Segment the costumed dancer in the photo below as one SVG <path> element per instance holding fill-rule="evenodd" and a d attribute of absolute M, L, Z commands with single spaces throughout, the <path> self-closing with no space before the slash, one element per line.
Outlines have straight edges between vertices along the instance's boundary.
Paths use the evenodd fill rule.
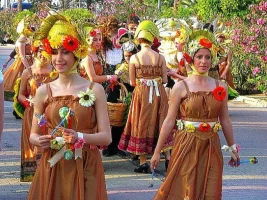
<path fill-rule="evenodd" d="M 21 74 L 25 68 L 29 68 L 33 63 L 33 61 L 30 42 L 30 36 L 32 35 L 33 31 L 30 26 L 29 23 L 29 18 L 23 18 L 19 23 L 17 27 L 17 31 L 20 35 L 18 39 L 15 44 L 15 49 L 17 53 L 16 57 L 15 55 L 15 60 L 4 73 L 4 91 L 7 93 L 11 93 L 13 98 L 14 90 L 14 86 L 16 81 L 21 75 Z"/>
<path fill-rule="evenodd" d="M 58 76 L 54 75 L 53 68 L 50 64 L 51 60 L 50 56 L 44 51 L 42 41 L 34 41 L 32 46 L 32 50 L 34 57 L 34 64 L 28 68 L 24 70 L 20 78 L 16 82 L 15 88 L 14 105 L 14 109 L 19 116 L 23 119 L 22 124 L 21 147 L 21 172 L 20 181 L 25 182 L 32 181 L 37 166 L 37 162 L 40 158 L 40 152 L 31 144 L 29 140 L 32 122 L 33 114 L 33 110 L 34 100 L 37 88 L 46 83 L 50 82 Z"/>
<path fill-rule="evenodd" d="M 127 28 L 132 35 L 134 36 L 136 30 L 140 22 L 140 18 L 134 13 L 132 13 L 129 17 L 127 21 Z"/>
<path fill-rule="evenodd" d="M 223 51 L 225 52 L 224 55 L 221 55 L 218 64 L 219 68 L 220 78 L 221 80 L 225 80 L 228 86 L 228 97 L 229 99 L 233 99 L 237 97 L 239 95 L 237 91 L 236 92 L 232 74 L 231 71 L 232 57 L 232 53 L 231 49 L 226 45 L 232 41 L 228 39 L 227 38 L 227 33 L 225 32 L 221 32 L 223 33 L 216 33 L 217 42 L 221 44 L 221 47 L 222 45 L 224 49 Z"/>
<path fill-rule="evenodd" d="M 3 75 L 1 71 L 0 72 L 0 153 L 2 150 L 2 135 L 4 124 L 4 92 L 3 79 Z"/>
<path fill-rule="evenodd" d="M 168 107 L 168 99 L 163 84 L 167 82 L 167 70 L 165 61 L 163 56 L 152 50 L 151 47 L 155 37 L 159 37 L 159 32 L 157 26 L 152 21 L 146 20 L 140 23 L 135 33 L 135 38 L 137 38 L 142 50 L 131 57 L 129 65 L 130 85 L 136 86 L 133 95 L 127 122 L 119 144 L 119 149 L 129 152 L 136 155 L 140 155 L 140 166 L 133 171 L 139 173 L 143 172 L 147 173 L 149 169 L 149 165 L 147 163 L 147 154 L 152 154 L 157 140 L 162 123 L 166 116 Z"/>
<path fill-rule="evenodd" d="M 35 98 L 34 109 L 34 115 L 30 138 L 30 142 L 34 145 L 40 147 L 44 150 L 39 164 L 36 171 L 28 196 L 28 200 L 37 199 L 41 200 L 50 199 L 68 199 L 91 200 L 99 199 L 103 200 L 107 200 L 107 196 L 103 166 L 100 153 L 97 147 L 103 145 L 107 146 L 111 141 L 110 129 L 107 111 L 107 105 L 105 93 L 101 85 L 87 80 L 79 76 L 77 72 L 77 67 L 80 60 L 87 56 L 88 45 L 82 33 L 77 31 L 77 26 L 63 16 L 64 15 L 55 14 L 47 17 L 43 22 L 40 28 L 33 37 L 36 40 L 44 41 L 44 47 L 46 52 L 52 56 L 52 64 L 59 74 L 58 79 L 52 82 L 38 88 Z M 44 134 L 41 130 L 44 125 L 47 131 Z"/>
<path fill-rule="evenodd" d="M 151 169 L 154 170 L 158 166 L 160 158 L 160 152 L 167 137 L 171 133 L 177 119 L 178 130 L 176 135 L 171 158 L 165 181 L 160 187 L 153 200 L 201 199 L 222 200 L 222 184 L 223 162 L 220 140 L 217 132 L 221 126 L 229 148 L 232 152 L 229 165 L 235 167 L 239 166 L 239 159 L 237 147 L 234 140 L 232 124 L 229 116 L 227 102 L 227 85 L 208 76 L 208 72 L 212 65 L 217 63 L 217 53 L 218 47 L 214 35 L 204 30 L 199 31 L 193 31 L 189 38 L 188 51 L 193 61 L 192 67 L 193 71 L 192 75 L 186 79 L 175 84 L 172 90 L 169 107 L 168 114 L 163 124 L 158 142 L 153 156 L 151 160 Z"/>
<path fill-rule="evenodd" d="M 107 75 L 102 75 L 103 73 L 103 65 L 102 60 L 100 57 L 100 52 L 102 48 L 102 39 L 101 32 L 100 30 L 89 25 L 87 27 L 85 24 L 84 29 L 85 33 L 86 31 L 88 45 L 89 45 L 88 51 L 88 55 L 82 60 L 80 65 L 78 69 L 79 74 L 84 78 L 91 81 L 95 82 L 100 83 L 107 81 L 110 79 Z"/>

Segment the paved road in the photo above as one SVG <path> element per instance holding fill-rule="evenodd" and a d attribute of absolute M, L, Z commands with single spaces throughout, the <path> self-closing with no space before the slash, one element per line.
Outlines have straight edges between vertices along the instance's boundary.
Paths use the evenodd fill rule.
<path fill-rule="evenodd" d="M 229 158 L 228 153 L 224 153 L 224 163 L 225 161 L 223 180 L 223 200 L 267 200 L 267 147 L 266 143 L 267 139 L 267 109 L 250 107 L 250 105 L 239 102 L 230 102 L 230 115 L 233 122 L 233 126 L 236 140 L 241 146 L 241 151 L 240 153 L 241 159 L 246 160 L 253 156 L 257 156 L 259 160 L 258 165 L 244 164 L 239 168 L 231 168 L 225 164 Z M 116 156 L 107 158 L 103 158 L 108 195 L 110 200 L 151 200 L 159 186 L 164 178 L 164 163 L 162 162 L 159 168 L 160 173 L 155 180 L 153 188 L 148 188 L 149 181 L 151 180 L 151 175 L 147 174 L 137 174 L 132 171 L 137 163 L 133 163 L 126 157 Z M 29 187 L 29 183 L 19 183 L 20 163 L 20 142 L 21 120 L 16 120 L 12 115 L 12 102 L 5 102 L 5 125 L 3 135 L 3 150 L 0 154 L 0 200 L 26 199 Z M 1 60 L 5 60 L 7 53 L 3 54 L 0 46 L 0 67 L 1 65 Z M 225 141 L 220 132 L 221 143 L 225 145 Z"/>

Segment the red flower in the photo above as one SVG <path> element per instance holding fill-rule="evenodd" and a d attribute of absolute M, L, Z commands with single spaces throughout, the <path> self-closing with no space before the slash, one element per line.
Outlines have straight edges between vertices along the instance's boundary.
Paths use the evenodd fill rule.
<path fill-rule="evenodd" d="M 225 87 L 219 86 L 217 87 L 213 90 L 213 95 L 216 100 L 222 101 L 226 96 L 226 90 L 223 88 Z"/>
<path fill-rule="evenodd" d="M 184 55 L 183 55 L 188 64 L 191 64 L 192 62 L 192 58 L 188 55 L 190 54 L 184 53 Z"/>
<path fill-rule="evenodd" d="M 199 130 L 201 132 L 207 132 L 211 130 L 211 128 L 210 124 L 206 123 L 202 123 L 201 125 L 200 123 Z"/>
<path fill-rule="evenodd" d="M 36 53 L 38 51 L 39 47 L 36 47 L 32 45 L 31 48 L 33 53 Z"/>
<path fill-rule="evenodd" d="M 78 39 L 69 35 L 70 36 L 65 37 L 65 39 L 63 41 L 63 47 L 68 51 L 72 51 L 70 52 L 77 50 L 79 46 L 79 42 Z"/>
<path fill-rule="evenodd" d="M 90 33 L 90 35 L 91 37 L 95 37 L 97 33 L 95 30 L 92 30 Z"/>
<path fill-rule="evenodd" d="M 45 51 L 49 54 L 53 53 L 52 52 L 52 48 L 51 48 L 49 40 L 46 38 L 43 40 L 43 47 Z"/>
<path fill-rule="evenodd" d="M 206 38 L 202 38 L 201 40 L 200 38 L 199 44 L 203 46 L 203 47 L 210 48 L 212 47 L 212 42 L 210 41 Z"/>
<path fill-rule="evenodd" d="M 133 17 L 138 16 L 134 13 L 131 13 L 130 16 L 131 17 Z"/>
<path fill-rule="evenodd" d="M 185 60 L 183 59 L 181 59 L 179 63 L 180 66 L 184 67 L 185 65 Z"/>

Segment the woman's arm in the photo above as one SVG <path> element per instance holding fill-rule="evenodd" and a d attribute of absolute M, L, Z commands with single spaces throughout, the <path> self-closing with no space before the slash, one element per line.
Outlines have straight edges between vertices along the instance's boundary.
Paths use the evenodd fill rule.
<path fill-rule="evenodd" d="M 226 65 L 223 72 L 222 71 L 221 77 L 222 79 L 226 79 L 226 75 L 229 70 L 230 70 L 231 66 L 232 55 L 232 51 L 230 49 L 227 55 Z"/>
<path fill-rule="evenodd" d="M 165 119 L 162 126 L 157 144 L 152 158 L 150 162 L 151 162 L 151 169 L 153 169 L 157 168 L 159 161 L 160 157 L 160 153 L 165 142 L 169 135 L 172 131 L 175 125 L 175 122 L 177 118 L 177 115 L 181 100 L 184 95 L 185 97 L 185 88 L 182 82 L 177 82 L 174 86 L 171 92 L 167 117 Z"/>
<path fill-rule="evenodd" d="M 27 92 L 27 83 L 29 75 L 29 73 L 28 69 L 25 69 L 22 74 L 21 76 L 21 80 L 20 85 L 18 98 L 19 102 L 23 103 L 23 101 L 24 103 L 27 97 L 25 95 Z"/>
<path fill-rule="evenodd" d="M 18 42 L 18 46 L 19 54 L 21 60 L 24 65 L 25 68 L 29 68 L 30 66 L 28 62 L 28 61 L 25 56 L 25 52 L 26 42 Z"/>
<path fill-rule="evenodd" d="M 49 148 L 50 146 L 50 141 L 55 137 L 50 135 L 45 135 L 41 134 L 41 129 L 39 125 L 38 126 L 38 121 L 35 115 L 36 114 L 41 115 L 44 113 L 45 109 L 44 104 L 45 106 L 45 101 L 48 97 L 47 94 L 46 85 L 41 85 L 37 90 L 35 97 L 34 110 L 34 114 L 32 122 L 31 132 L 30 137 L 30 141 L 33 145 L 38 146 L 44 149 Z"/>
<path fill-rule="evenodd" d="M 162 55 L 158 55 L 162 58 L 159 59 L 162 60 L 162 81 L 163 83 L 167 83 L 168 82 L 167 77 L 167 68 L 165 59 Z"/>
<path fill-rule="evenodd" d="M 230 147 L 235 144 L 233 133 L 233 129 L 231 120 L 229 116 L 228 107 L 227 100 L 228 102 L 228 97 L 226 94 L 226 97 L 223 101 L 223 103 L 221 111 L 219 117 L 220 125 L 221 123 L 223 133 L 225 137 L 227 143 L 229 147 Z M 231 166 L 235 166 L 235 167 L 239 166 L 240 158 L 239 160 L 238 152 L 233 152 L 235 158 L 229 161 Z M 220 85 L 222 85 L 225 89 L 227 95 L 228 93 L 228 88 L 226 84 L 221 82 L 220 81 Z"/>
<path fill-rule="evenodd" d="M 136 86 L 136 75 L 135 64 L 134 64 L 136 59 L 135 59 L 133 55 L 130 59 L 129 66 L 129 71 L 130 85 L 132 86 Z"/>
<path fill-rule="evenodd" d="M 94 82 L 100 83 L 104 82 L 108 80 L 108 77 L 106 75 L 98 76 L 95 72 L 95 70 L 93 64 L 92 58 L 91 58 L 88 56 L 87 55 L 85 62 L 83 62 L 84 66 L 85 69 L 87 74 L 88 74 L 89 79 Z"/>

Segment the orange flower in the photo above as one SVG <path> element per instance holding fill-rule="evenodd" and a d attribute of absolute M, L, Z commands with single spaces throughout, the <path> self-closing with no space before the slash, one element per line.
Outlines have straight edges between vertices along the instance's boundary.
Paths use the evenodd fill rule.
<path fill-rule="evenodd" d="M 210 131 L 211 127 L 210 124 L 206 123 L 202 123 L 201 125 L 200 123 L 199 130 L 201 132 L 206 132 Z"/>
<path fill-rule="evenodd" d="M 51 48 L 49 40 L 46 38 L 43 40 L 43 46 L 45 51 L 49 54 L 53 53 L 52 52 L 52 48 Z"/>
<path fill-rule="evenodd" d="M 212 47 L 212 42 L 206 38 L 202 38 L 201 40 L 200 38 L 199 44 L 203 46 L 203 47 L 210 48 Z"/>
<path fill-rule="evenodd" d="M 221 101 L 225 98 L 226 94 L 226 90 L 223 88 L 225 87 L 220 86 L 216 87 L 213 91 L 213 95 L 216 100 Z"/>
<path fill-rule="evenodd" d="M 70 36 L 65 37 L 65 39 L 63 41 L 63 46 L 67 51 L 71 51 L 71 52 L 76 50 L 76 48 L 77 50 L 79 46 L 79 42 L 78 39 L 69 35 Z"/>
<path fill-rule="evenodd" d="M 190 54 L 184 53 L 184 55 L 183 55 L 188 64 L 191 64 L 192 62 L 192 58 L 188 55 Z"/>

